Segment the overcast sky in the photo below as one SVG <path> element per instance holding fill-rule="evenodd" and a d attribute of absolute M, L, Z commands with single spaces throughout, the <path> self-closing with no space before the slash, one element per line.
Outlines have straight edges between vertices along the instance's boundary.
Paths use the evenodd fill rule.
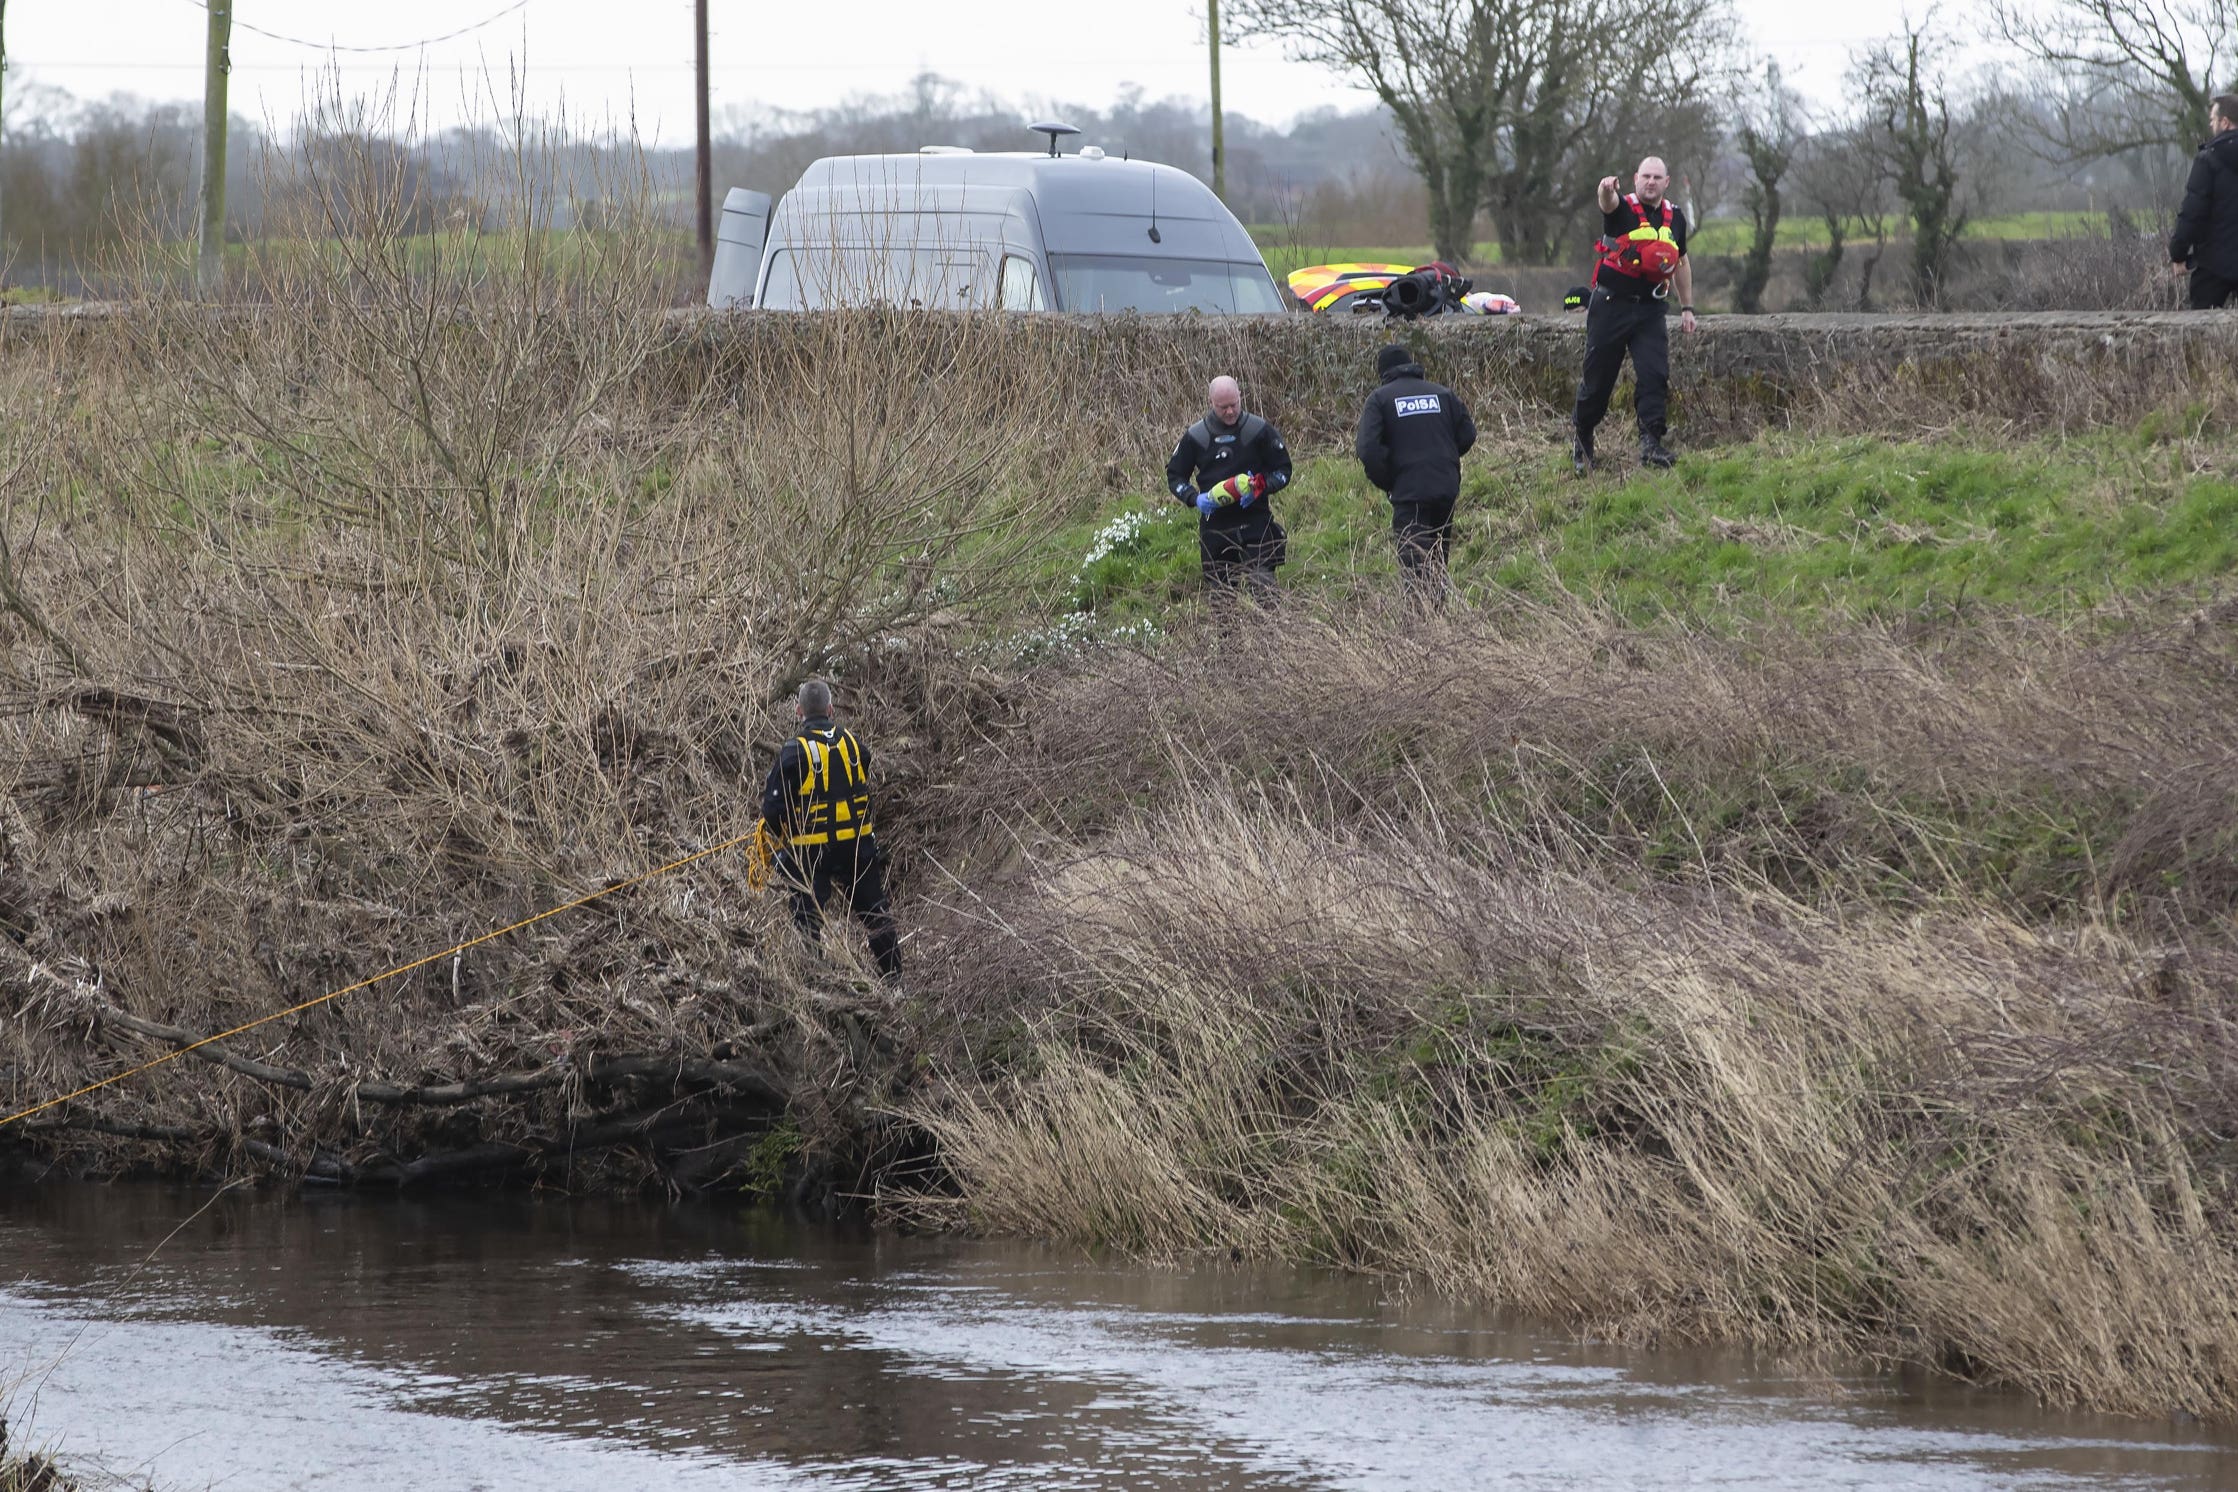
<path fill-rule="evenodd" d="M 621 119 L 634 107 L 641 131 L 653 144 L 688 144 L 692 128 L 692 0 L 418 0 L 235 0 L 231 105 L 236 113 L 285 121 L 297 113 L 313 72 L 337 65 L 346 91 L 382 89 L 397 72 L 424 72 L 437 126 L 458 122 L 462 93 L 524 61 L 530 99 L 544 108 L 564 98 L 571 112 Z M 1202 0 L 1124 0 L 1107 6 L 1030 4 L 1019 0 L 856 0 L 834 8 L 711 0 L 712 93 L 718 118 L 729 105 L 805 109 L 861 93 L 892 93 L 926 69 L 1024 105 L 1053 100 L 1105 106 L 1131 83 L 1152 98 L 1205 95 Z M 86 98 L 123 91 L 151 98 L 200 99 L 206 17 L 198 0 L 13 0 L 4 17 L 11 82 L 44 81 Z M 1894 33 L 1907 10 L 1905 0 L 1851 0 L 1835 5 L 1779 0 L 1735 0 L 1758 48 L 1779 57 L 1806 94 L 1822 98 L 1839 83 L 1849 47 Z M 1257 45 L 1223 51 L 1224 96 L 1228 109 L 1277 124 L 1318 106 L 1358 107 L 1369 98 L 1320 70 L 1286 60 L 1278 48 Z M 326 52 L 325 47 L 383 48 L 437 37 L 466 26 L 469 34 L 399 50 Z M 1942 7 L 1962 30 L 1973 0 Z M 307 46 L 250 32 L 251 25 L 316 44 Z"/>

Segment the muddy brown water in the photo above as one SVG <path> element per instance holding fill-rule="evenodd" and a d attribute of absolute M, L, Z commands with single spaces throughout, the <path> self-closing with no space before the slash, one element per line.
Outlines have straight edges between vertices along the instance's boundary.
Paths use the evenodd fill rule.
<path fill-rule="evenodd" d="M 898 1237 L 725 1207 L 488 1196 L 433 1199 L 257 1195 L 142 1186 L 0 1186 L 0 1371 L 9 1420 L 86 1472 L 153 1479 L 162 1489 L 785 1488 L 1251 1489 L 1298 1488 L 2206 1488 L 2238 1485 L 2238 1438 L 2188 1427 L 2044 1412 L 2015 1397 L 1873 1376 L 1804 1380 L 1744 1353 L 1635 1351 L 1596 1346 L 1326 1272 L 1230 1267 L 1164 1271 L 1025 1245 Z"/>

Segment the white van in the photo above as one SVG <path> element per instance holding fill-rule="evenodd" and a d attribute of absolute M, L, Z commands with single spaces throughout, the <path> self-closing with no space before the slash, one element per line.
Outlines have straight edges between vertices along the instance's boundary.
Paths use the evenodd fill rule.
<path fill-rule="evenodd" d="M 1186 172 L 1164 165 L 1111 158 L 1092 147 L 1064 156 L 1055 147 L 1066 126 L 1042 125 L 1051 142 L 1048 153 L 980 154 L 952 147 L 929 147 L 915 155 L 835 156 L 815 161 L 770 215 L 767 195 L 733 189 L 727 199 L 707 303 L 718 309 L 749 305 L 785 311 L 872 304 L 971 309 L 1279 314 L 1287 305 L 1249 235 L 1209 188 Z"/>

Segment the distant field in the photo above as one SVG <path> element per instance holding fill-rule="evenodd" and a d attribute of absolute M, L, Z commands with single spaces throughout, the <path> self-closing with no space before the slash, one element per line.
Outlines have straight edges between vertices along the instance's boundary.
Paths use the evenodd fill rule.
<path fill-rule="evenodd" d="M 1427 263 L 1434 255 L 1427 244 L 1396 246 L 1327 246 L 1298 241 L 1296 230 L 1280 225 L 1253 225 L 1250 229 L 1268 265 L 1278 278 L 1307 265 L 1355 261 Z M 2104 235 L 2108 230 L 2108 214 L 2082 211 L 2046 212 L 1999 215 L 1969 223 L 1964 237 L 1986 241 L 2025 241 Z M 1691 247 L 1710 255 L 1740 254 L 1748 247 L 1750 225 L 1730 218 L 1713 219 L 1695 236 Z M 1777 240 L 1779 248 L 1824 248 L 1828 237 L 1822 220 L 1813 216 L 1783 218 Z M 1502 257 L 1498 243 L 1487 241 L 1473 245 L 1471 263 L 1481 266 L 1498 265 Z M 1870 237 L 1870 229 L 1861 221 L 1853 221 L 1846 230 L 1851 238 Z M 1909 238 L 1904 224 L 1890 223 L 1891 241 Z"/>
<path fill-rule="evenodd" d="M 2089 236 L 2103 237 L 2109 229 L 2106 213 L 2075 211 L 2020 213 L 1983 218 L 1967 225 L 1964 238 L 1986 241 L 2032 241 Z M 1694 243 L 1705 254 L 1744 253 L 1750 237 L 1749 224 L 1731 219 L 1717 219 L 1704 226 Z M 1828 236 L 1821 218 L 1782 218 L 1777 245 L 1787 248 L 1824 247 Z M 1850 238 L 1871 237 L 1869 226 L 1854 220 L 1846 230 Z M 1887 232 L 1892 240 L 1909 238 L 1907 225 L 1892 221 Z"/>

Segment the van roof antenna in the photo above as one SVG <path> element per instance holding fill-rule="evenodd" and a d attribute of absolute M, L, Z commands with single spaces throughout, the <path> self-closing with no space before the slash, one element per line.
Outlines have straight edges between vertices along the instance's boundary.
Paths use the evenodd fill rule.
<path fill-rule="evenodd" d="M 1162 236 L 1157 223 L 1155 201 L 1155 190 L 1158 167 L 1155 163 L 1148 163 L 1150 171 L 1149 199 L 1150 213 L 1150 224 L 1148 230 L 1148 237 L 1153 244 L 1162 243 Z"/>
<path fill-rule="evenodd" d="M 1036 122 L 1029 127 L 1032 131 L 1045 134 L 1048 138 L 1048 155 L 1053 158 L 1060 156 L 1059 142 L 1062 137 L 1077 135 L 1081 132 L 1078 128 L 1062 122 L 1054 121 Z"/>

